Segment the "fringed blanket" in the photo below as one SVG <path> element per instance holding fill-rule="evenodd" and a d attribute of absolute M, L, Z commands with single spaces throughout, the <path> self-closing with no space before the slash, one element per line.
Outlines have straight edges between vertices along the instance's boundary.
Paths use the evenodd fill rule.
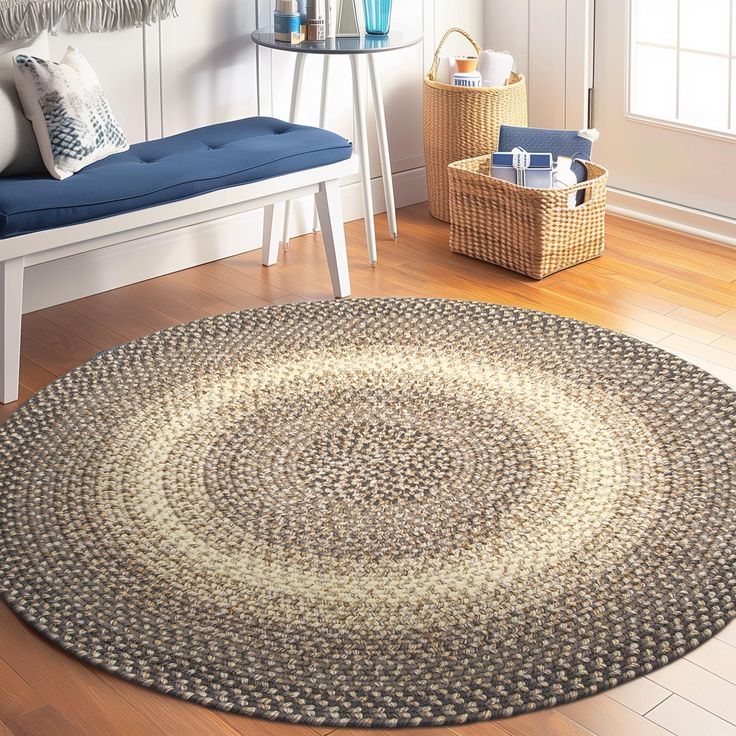
<path fill-rule="evenodd" d="M 0 0 L 0 40 L 32 37 L 44 30 L 52 30 L 63 29 L 72 32 L 90 32 L 111 31 L 148 24 L 170 16 L 176 12 L 176 0 Z"/>

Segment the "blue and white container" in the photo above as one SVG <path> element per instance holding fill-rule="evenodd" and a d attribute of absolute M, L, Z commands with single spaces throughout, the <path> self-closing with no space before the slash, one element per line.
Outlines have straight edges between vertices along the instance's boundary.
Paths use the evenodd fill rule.
<path fill-rule="evenodd" d="M 276 9 L 274 13 L 274 32 L 275 40 L 278 41 L 293 44 L 297 44 L 304 40 L 300 15 L 297 0 L 277 0 Z"/>
<path fill-rule="evenodd" d="M 458 72 L 454 73 L 452 79 L 455 86 L 474 88 L 480 88 L 482 85 L 482 78 L 479 72 L 475 71 L 471 72 Z"/>
<path fill-rule="evenodd" d="M 492 154 L 491 163 L 491 176 L 524 187 L 546 189 L 552 189 L 554 180 L 552 155 L 548 153 L 530 153 L 516 147 L 512 152 L 496 152 Z"/>

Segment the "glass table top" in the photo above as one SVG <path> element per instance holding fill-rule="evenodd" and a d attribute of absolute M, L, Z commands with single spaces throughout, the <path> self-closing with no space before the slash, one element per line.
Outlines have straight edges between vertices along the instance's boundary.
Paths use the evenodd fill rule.
<path fill-rule="evenodd" d="M 263 28 L 252 32 L 251 38 L 257 45 L 273 49 L 295 52 L 319 54 L 357 54 L 381 52 L 405 48 L 417 44 L 422 40 L 422 36 L 408 30 L 396 29 L 386 35 L 380 36 L 366 35 L 355 38 L 329 38 L 324 41 L 305 41 L 299 44 L 292 44 L 275 40 L 273 28 Z"/>

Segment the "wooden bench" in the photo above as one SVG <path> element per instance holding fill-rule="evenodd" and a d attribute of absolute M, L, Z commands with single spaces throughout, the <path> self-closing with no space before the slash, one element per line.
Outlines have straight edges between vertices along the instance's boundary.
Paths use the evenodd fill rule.
<path fill-rule="evenodd" d="M 203 129 L 132 147 L 130 152 L 110 157 L 61 182 L 45 178 L 16 177 L 12 185 L 23 189 L 19 192 L 0 179 L 0 224 L 8 227 L 8 212 L 20 202 L 37 202 L 37 192 L 57 194 L 51 187 L 62 187 L 87 174 L 91 183 L 95 182 L 95 167 L 120 167 L 114 176 L 123 176 L 126 169 L 138 176 L 138 169 L 130 167 L 133 162 L 156 164 L 174 158 L 179 175 L 182 179 L 181 153 L 166 154 L 168 142 L 175 141 L 174 151 L 182 142 L 175 139 L 197 134 L 194 140 L 222 140 L 222 127 L 235 126 L 227 135 L 239 145 L 205 146 L 210 151 L 229 149 L 220 154 L 209 154 L 199 146 L 193 154 L 192 166 L 205 160 L 215 173 L 221 168 L 227 183 L 220 187 L 216 176 L 206 178 L 211 191 L 193 195 L 185 188 L 184 196 L 111 215 L 65 225 L 48 227 L 49 210 L 44 210 L 44 229 L 3 237 L 0 229 L 0 291 L 2 302 L 0 380 L 1 402 L 8 403 L 18 399 L 23 283 L 25 267 L 260 208 L 265 212 L 261 262 L 267 267 L 276 263 L 286 201 L 306 196 L 315 195 L 332 285 L 336 298 L 350 296 L 350 285 L 341 204 L 339 179 L 357 173 L 358 163 L 351 150 L 340 152 L 341 160 L 233 185 L 233 171 L 243 172 L 242 166 L 233 164 L 233 156 L 241 155 L 246 159 L 252 152 L 237 137 L 238 124 L 267 121 L 272 126 L 294 136 L 289 142 L 289 150 L 299 150 L 300 131 L 309 131 L 312 142 L 322 140 L 327 132 L 267 119 L 257 118 Z M 279 170 L 297 167 L 315 159 L 316 150 L 302 156 L 292 155 L 289 161 L 278 161 Z M 247 170 L 248 176 L 257 177 L 269 170 L 265 163 L 251 160 L 254 166 Z M 10 228 L 23 229 L 32 226 L 33 216 L 13 220 Z M 154 148 L 165 151 L 163 157 L 155 161 L 144 158 Z M 65 217 L 71 214 L 53 210 L 53 217 Z M 100 201 L 93 206 L 92 215 L 100 212 Z M 126 179 L 122 184 L 130 190 L 135 184 Z M 161 193 L 157 190 L 146 195 L 158 197 Z M 149 181 L 143 172 L 139 181 Z M 115 206 L 114 202 L 101 202 L 106 206 Z M 118 157 L 126 157 L 125 161 L 114 161 Z"/>

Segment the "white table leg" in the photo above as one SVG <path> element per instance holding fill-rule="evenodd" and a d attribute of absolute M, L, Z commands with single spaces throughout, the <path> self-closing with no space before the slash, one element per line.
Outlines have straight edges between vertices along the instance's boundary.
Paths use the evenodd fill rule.
<path fill-rule="evenodd" d="M 330 53 L 323 56 L 323 66 L 322 83 L 320 105 L 320 110 L 319 127 L 324 129 L 326 125 L 327 95 L 328 95 L 330 72 L 331 58 Z M 317 209 L 315 205 L 313 221 L 313 232 L 316 233 L 319 229 L 319 219 Z"/>
<path fill-rule="evenodd" d="M 299 101 L 300 97 L 303 78 L 304 66 L 306 59 L 306 55 L 298 52 L 296 55 L 290 111 L 289 122 L 296 122 Z M 282 244 L 285 250 L 288 250 L 289 245 L 290 227 L 290 218 L 291 202 L 287 200 L 284 217 L 284 226 Z"/>
<path fill-rule="evenodd" d="M 389 230 L 392 238 L 396 239 L 398 235 L 394 192 L 384 106 L 380 75 L 376 67 L 375 54 L 368 54 L 368 60 L 376 120 L 383 181 Z"/>
<path fill-rule="evenodd" d="M 353 89 L 357 152 L 360 159 L 360 167 L 364 204 L 365 229 L 370 261 L 371 265 L 375 266 L 377 262 L 377 257 L 374 215 L 370 170 L 366 116 L 366 106 L 364 76 L 364 70 L 361 60 L 361 55 L 350 55 L 353 80 Z"/>

